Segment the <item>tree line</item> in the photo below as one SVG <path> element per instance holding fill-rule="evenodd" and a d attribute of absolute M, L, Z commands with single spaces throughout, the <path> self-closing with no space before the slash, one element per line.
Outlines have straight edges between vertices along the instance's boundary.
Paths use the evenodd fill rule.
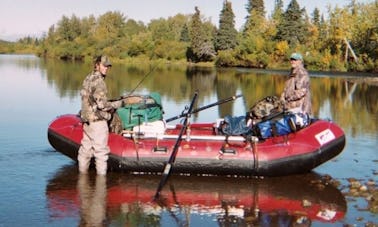
<path fill-rule="evenodd" d="M 239 31 L 235 28 L 235 15 L 232 8 L 232 3 L 225 0 L 219 18 L 219 23 L 217 27 L 202 14 L 199 8 L 195 6 L 193 14 L 189 15 L 177 14 L 173 17 L 153 19 L 146 25 L 142 22 L 129 19 L 119 11 L 108 12 L 98 17 L 91 16 L 80 18 L 74 15 L 70 16 L 64 16 L 55 24 L 51 26 L 42 38 L 25 37 L 14 43 L 8 43 L 0 42 L 0 52 L 24 52 L 33 53 L 41 57 L 56 58 L 67 60 L 88 60 L 99 54 L 106 54 L 119 61 L 124 61 L 132 59 L 176 61 L 194 63 L 208 62 L 217 66 L 226 67 L 279 68 L 287 67 L 288 56 L 293 52 L 299 52 L 303 54 L 306 66 L 312 70 L 335 71 L 357 71 L 378 72 L 378 2 L 360 3 L 355 0 L 350 0 L 349 4 L 342 7 L 328 8 L 327 18 L 316 7 L 310 15 L 300 6 L 296 0 L 291 0 L 285 10 L 283 6 L 283 0 L 275 0 L 275 6 L 273 12 L 267 17 L 263 0 L 246 0 L 247 17 L 243 26 Z"/>

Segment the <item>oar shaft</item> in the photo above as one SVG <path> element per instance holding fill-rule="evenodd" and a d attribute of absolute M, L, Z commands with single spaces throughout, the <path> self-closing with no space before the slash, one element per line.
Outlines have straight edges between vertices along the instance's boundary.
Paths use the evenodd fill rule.
<path fill-rule="evenodd" d="M 192 112 L 194 104 L 197 98 L 199 92 L 195 92 L 194 96 L 188 109 L 186 114 L 184 115 L 186 116 L 182 127 L 179 134 L 178 139 L 177 139 L 170 157 L 167 164 L 166 165 L 163 172 L 163 176 L 160 182 L 155 195 L 154 197 L 155 201 L 159 196 L 160 192 L 168 179 L 169 175 L 170 175 L 171 169 L 176 157 L 183 133 L 184 133 L 187 127 L 189 117 Z"/>

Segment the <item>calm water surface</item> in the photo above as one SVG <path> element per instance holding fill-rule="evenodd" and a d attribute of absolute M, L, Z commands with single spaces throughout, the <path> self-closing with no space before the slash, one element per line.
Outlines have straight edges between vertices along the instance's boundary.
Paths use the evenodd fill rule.
<path fill-rule="evenodd" d="M 165 200 L 157 204 L 152 201 L 160 176 L 135 176 L 124 173 L 110 173 L 105 180 L 89 174 L 88 178 L 79 178 L 74 162 L 52 149 L 47 140 L 47 129 L 49 122 L 59 115 L 67 113 L 77 113 L 80 107 L 79 88 L 91 65 L 44 61 L 33 56 L 21 55 L 0 55 L 1 82 L 0 87 L 0 173 L 0 226 L 77 226 L 89 223 L 108 226 L 217 226 L 274 225 L 289 226 L 298 224 L 315 226 L 352 224 L 363 226 L 369 222 L 377 224 L 378 214 L 369 209 L 371 204 L 365 197 L 351 196 L 350 183 L 352 177 L 364 185 L 378 184 L 378 151 L 378 86 L 355 81 L 355 74 L 336 75 L 311 73 L 311 83 L 315 116 L 332 119 L 345 130 L 347 143 L 344 151 L 337 157 L 306 175 L 259 179 L 213 177 L 173 176 L 162 192 Z M 200 112 L 193 117 L 193 121 L 212 121 L 227 114 L 242 115 L 258 100 L 266 96 L 279 94 L 283 88 L 286 72 L 274 71 L 259 71 L 243 69 L 214 70 L 208 69 L 186 69 L 156 65 L 149 67 L 129 67 L 114 64 L 107 79 L 111 97 L 115 98 L 129 93 L 136 88 L 135 93 L 144 95 L 152 91 L 161 93 L 166 118 L 178 115 L 189 102 L 195 90 L 200 90 L 197 108 L 236 94 L 243 94 L 244 98 Z"/>

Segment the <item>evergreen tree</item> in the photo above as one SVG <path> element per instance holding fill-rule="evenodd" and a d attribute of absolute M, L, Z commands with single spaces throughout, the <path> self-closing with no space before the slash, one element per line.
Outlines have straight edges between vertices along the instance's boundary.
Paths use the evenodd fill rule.
<path fill-rule="evenodd" d="M 237 31 L 235 28 L 235 24 L 234 20 L 235 16 L 232 10 L 232 4 L 226 0 L 225 0 L 223 6 L 223 8 L 220 15 L 219 24 L 219 28 L 216 35 L 215 42 L 215 49 L 216 51 L 220 50 L 224 50 L 233 49 L 237 44 Z"/>
<path fill-rule="evenodd" d="M 195 6 L 195 12 L 192 17 L 190 33 L 191 41 L 191 46 L 188 55 L 189 60 L 196 62 L 203 61 L 210 61 L 215 57 L 215 53 L 214 48 L 211 41 L 207 35 L 205 30 L 205 26 L 204 26 L 200 16 L 200 11 L 197 6 L 196 8 Z"/>
<path fill-rule="evenodd" d="M 305 10 L 300 8 L 300 7 L 296 0 L 292 0 L 289 4 L 287 9 L 283 15 L 282 21 L 278 24 L 277 29 L 277 34 L 276 39 L 280 41 L 286 40 L 289 44 L 289 45 L 294 46 L 300 43 L 305 43 L 307 32 L 306 22 L 304 16 Z"/>
<path fill-rule="evenodd" d="M 265 11 L 264 2 L 263 0 L 248 0 L 248 2 L 246 8 L 248 12 L 252 12 L 252 10 L 254 10 L 260 14 L 260 16 L 264 16 L 265 15 Z M 247 17 L 248 19 L 248 16 Z"/>
<path fill-rule="evenodd" d="M 357 5 L 356 0 L 350 0 L 350 4 L 348 6 L 350 7 L 352 16 L 355 16 L 357 13 L 358 9 Z M 376 3 L 377 5 L 377 2 Z"/>
<path fill-rule="evenodd" d="M 318 8 L 316 7 L 313 12 L 313 15 L 312 22 L 315 26 L 320 27 L 320 12 Z"/>
<path fill-rule="evenodd" d="M 246 9 L 248 12 L 247 20 L 244 28 L 240 42 L 236 59 L 240 59 L 239 62 L 243 65 L 249 67 L 262 68 L 266 67 L 267 63 L 267 50 L 265 49 L 270 31 L 269 32 L 269 27 L 265 18 L 264 2 L 261 0 L 249 0 Z"/>
<path fill-rule="evenodd" d="M 308 31 L 309 31 L 307 40 L 312 49 L 317 50 L 321 49 L 321 38 L 323 37 L 320 37 L 321 27 L 320 20 L 321 20 L 320 16 L 320 12 L 318 8 L 315 8 L 312 15 L 311 23 L 307 25 L 308 27 Z"/>
<path fill-rule="evenodd" d="M 284 11 L 283 10 L 283 0 L 275 0 L 275 3 L 274 8 L 272 13 L 272 17 L 268 24 L 270 32 L 269 33 L 268 37 L 267 37 L 271 43 L 274 43 L 277 31 L 277 25 L 281 23 Z"/>
<path fill-rule="evenodd" d="M 279 23 L 281 20 L 283 13 L 283 0 L 275 0 L 275 3 L 273 12 L 272 17 L 275 23 Z"/>
<path fill-rule="evenodd" d="M 187 24 L 184 24 L 183 28 L 181 30 L 180 37 L 180 41 L 183 42 L 190 42 L 189 30 Z"/>
<path fill-rule="evenodd" d="M 264 23 L 265 17 L 265 9 L 263 0 L 248 0 L 248 3 L 246 7 L 248 14 L 246 18 L 246 23 L 244 29 L 245 32 L 256 29 L 259 30 L 259 27 Z"/>
<path fill-rule="evenodd" d="M 320 19 L 319 26 L 319 36 L 322 42 L 327 38 L 327 24 L 325 20 L 323 14 Z"/>
<path fill-rule="evenodd" d="M 199 61 L 199 55 L 201 46 L 203 43 L 203 37 L 204 35 L 202 29 L 200 16 L 200 12 L 198 8 L 199 7 L 195 7 L 195 12 L 192 17 L 190 33 L 191 40 L 191 44 L 188 58 L 192 61 L 196 62 Z"/>

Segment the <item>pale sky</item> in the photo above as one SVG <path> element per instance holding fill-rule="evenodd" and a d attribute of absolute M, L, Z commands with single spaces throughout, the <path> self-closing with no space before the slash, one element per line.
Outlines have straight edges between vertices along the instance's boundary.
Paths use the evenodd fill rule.
<path fill-rule="evenodd" d="M 219 22 L 219 17 L 223 4 L 223 0 L 58 0 L 2 0 L 2 5 L 0 9 L 0 39 L 11 41 L 27 36 L 38 37 L 47 32 L 50 26 L 56 24 L 64 16 L 70 17 L 74 15 L 80 18 L 87 17 L 90 15 L 97 17 L 109 11 L 115 11 L 120 12 L 128 19 L 133 19 L 137 21 L 142 21 L 146 25 L 153 19 L 164 18 L 166 19 L 179 13 L 185 14 L 193 14 L 195 6 L 198 6 L 202 16 L 211 20 L 214 25 L 218 26 Z M 327 5 L 333 8 L 337 6 L 342 7 L 350 3 L 351 0 L 296 0 L 301 8 L 305 7 L 308 14 L 311 15 L 316 6 L 323 14 L 327 15 Z M 232 4 L 232 8 L 235 15 L 235 25 L 238 30 L 245 22 L 245 18 L 247 14 L 245 7 L 247 0 L 229 0 Z M 274 0 L 264 0 L 265 8 L 267 15 L 271 15 L 274 5 Z M 284 10 L 286 10 L 287 5 L 291 0 L 284 0 Z M 357 0 L 357 2 L 368 2 L 372 0 Z"/>

